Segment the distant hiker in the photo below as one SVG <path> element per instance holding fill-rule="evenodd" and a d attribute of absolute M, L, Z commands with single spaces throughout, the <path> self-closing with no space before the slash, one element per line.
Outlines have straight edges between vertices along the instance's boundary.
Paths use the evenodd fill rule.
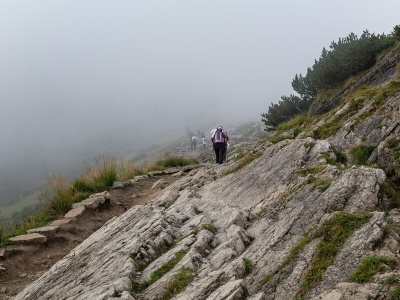
<path fill-rule="evenodd" d="M 203 148 L 205 148 L 207 144 L 206 138 L 204 137 L 203 136 L 202 141 Z"/>
<path fill-rule="evenodd" d="M 192 150 L 196 150 L 197 138 L 194 134 L 191 139 L 191 148 Z"/>
<path fill-rule="evenodd" d="M 216 156 L 216 163 L 222 164 L 226 150 L 226 144 L 229 140 L 229 138 L 227 132 L 221 127 L 223 126 L 219 126 L 211 131 L 211 140 L 213 144 L 213 148 L 215 152 Z"/>

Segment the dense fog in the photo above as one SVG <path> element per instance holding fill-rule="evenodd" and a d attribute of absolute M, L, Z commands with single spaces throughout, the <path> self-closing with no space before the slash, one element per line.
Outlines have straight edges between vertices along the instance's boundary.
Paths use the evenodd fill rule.
<path fill-rule="evenodd" d="M 267 111 L 269 104 L 280 100 L 280 96 L 292 93 L 291 82 L 295 74 L 304 73 L 330 42 L 353 32 L 360 35 L 364 29 L 377 33 L 389 33 L 398 22 L 399 1 L 341 1 L 327 2 L 314 0 L 308 1 L 186 1 L 70 1 L 39 0 L 35 1 L 0 1 L 0 157 L 0 207 L 36 190 L 53 173 L 72 173 L 80 171 L 83 165 L 98 155 L 107 153 L 117 157 L 130 156 L 184 135 L 187 128 L 201 128 L 224 124 L 235 124 L 248 120 L 261 120 L 260 114 Z"/>

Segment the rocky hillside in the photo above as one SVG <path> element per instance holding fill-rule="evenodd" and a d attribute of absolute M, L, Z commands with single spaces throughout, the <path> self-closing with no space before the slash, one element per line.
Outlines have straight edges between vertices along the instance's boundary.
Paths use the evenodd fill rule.
<path fill-rule="evenodd" d="M 254 142 L 251 151 L 236 149 L 237 159 L 222 165 L 205 164 L 169 186 L 150 204 L 133 207 L 124 214 L 111 220 L 72 251 L 21 293 L 15 299 L 259 299 L 399 299 L 400 291 L 400 199 L 398 194 L 400 170 L 400 83 L 395 80 L 381 80 L 379 86 L 374 76 L 375 85 L 350 92 L 326 114 L 298 122 L 280 131 L 268 142 Z M 398 76 L 399 54 L 390 72 L 379 72 Z"/>

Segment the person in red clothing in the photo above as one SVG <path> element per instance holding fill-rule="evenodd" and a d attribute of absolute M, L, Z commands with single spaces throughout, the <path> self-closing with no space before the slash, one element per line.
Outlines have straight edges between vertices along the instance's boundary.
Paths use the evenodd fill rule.
<path fill-rule="evenodd" d="M 223 126 L 219 126 L 211 131 L 211 141 L 213 144 L 213 148 L 216 155 L 216 163 L 221 164 L 222 164 L 224 159 L 226 148 L 226 144 L 229 140 L 229 138 L 227 132 L 221 127 Z"/>

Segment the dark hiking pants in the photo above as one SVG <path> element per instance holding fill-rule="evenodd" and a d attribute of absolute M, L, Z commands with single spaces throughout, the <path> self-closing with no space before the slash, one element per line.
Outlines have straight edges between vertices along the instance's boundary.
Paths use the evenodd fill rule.
<path fill-rule="evenodd" d="M 224 157 L 225 153 L 225 143 L 214 143 L 213 146 L 214 152 L 215 150 L 216 158 L 216 163 L 222 164 L 223 162 Z"/>

